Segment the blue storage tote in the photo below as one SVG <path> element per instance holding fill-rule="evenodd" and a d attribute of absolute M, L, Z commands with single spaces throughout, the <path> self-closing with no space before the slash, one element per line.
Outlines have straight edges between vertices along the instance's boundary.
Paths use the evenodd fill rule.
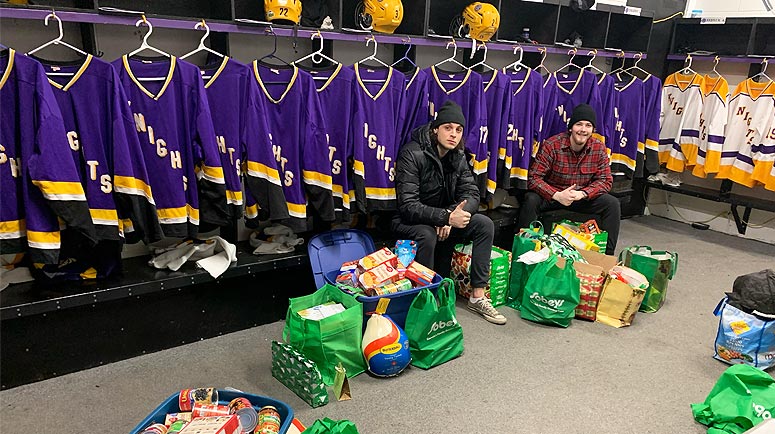
<path fill-rule="evenodd" d="M 257 411 L 267 405 L 275 407 L 280 415 L 281 421 L 279 434 L 285 434 L 292 423 L 294 416 L 293 410 L 286 403 L 271 398 L 233 390 L 217 389 L 219 399 L 218 404 L 227 405 L 232 400 L 239 397 L 244 397 L 248 399 Z M 179 393 L 176 393 L 163 402 L 148 416 L 131 431 L 131 434 L 137 434 L 149 426 L 155 423 L 164 423 L 166 414 L 180 412 L 179 403 Z"/>
<path fill-rule="evenodd" d="M 335 281 L 342 263 L 359 259 L 377 250 L 370 235 L 360 230 L 344 229 L 338 229 L 319 234 L 311 239 L 308 245 L 308 252 L 314 275 L 316 286 L 319 288 L 328 283 L 336 286 Z M 408 311 L 415 297 L 424 287 L 418 287 L 410 290 L 379 296 L 357 296 L 356 299 L 363 304 L 364 316 L 364 329 L 371 313 L 375 312 L 378 304 L 382 298 L 389 300 L 385 314 L 389 316 L 397 325 L 403 329 Z M 431 284 L 427 286 L 435 294 L 443 279 L 437 273 Z"/>

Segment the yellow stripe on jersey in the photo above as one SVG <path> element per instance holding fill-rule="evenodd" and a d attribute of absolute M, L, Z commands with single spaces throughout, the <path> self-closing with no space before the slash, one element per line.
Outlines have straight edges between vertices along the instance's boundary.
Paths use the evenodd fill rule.
<path fill-rule="evenodd" d="M 32 183 L 38 187 L 46 198 L 50 200 L 86 200 L 85 194 L 82 185 L 78 182 L 70 182 L 44 181 L 36 180 Z"/>
<path fill-rule="evenodd" d="M 487 182 L 487 191 L 490 193 L 494 193 L 496 188 L 496 182 L 488 179 Z"/>
<path fill-rule="evenodd" d="M 226 190 L 227 203 L 231 204 L 240 205 L 242 204 L 243 200 L 243 195 L 242 191 L 236 191 Z"/>
<path fill-rule="evenodd" d="M 657 141 L 650 139 L 646 139 L 645 144 L 645 148 L 648 149 L 655 151 L 659 151 L 659 146 L 658 141 Z"/>
<path fill-rule="evenodd" d="M 632 170 L 635 170 L 636 162 L 634 159 L 632 159 L 625 155 L 621 154 L 611 154 L 611 163 L 617 163 L 622 164 Z"/>
<path fill-rule="evenodd" d="M 157 208 L 157 213 L 160 223 L 164 224 L 185 223 L 187 220 L 187 215 L 188 215 L 185 205 L 184 207 L 170 208 Z"/>
<path fill-rule="evenodd" d="M 26 229 L 25 219 L 19 220 L 4 221 L 0 222 L 0 239 L 10 239 L 19 238 L 23 236 Z"/>
<path fill-rule="evenodd" d="M 90 209 L 89 210 L 92 220 L 94 224 L 109 225 L 118 226 L 118 217 L 116 209 Z"/>
<path fill-rule="evenodd" d="M 28 245 L 31 247 L 41 249 L 59 249 L 61 244 L 61 237 L 59 231 L 51 232 L 46 232 L 32 231 L 28 230 L 27 233 Z"/>
<path fill-rule="evenodd" d="M 510 173 L 510 177 L 525 180 L 527 179 L 528 171 L 527 169 L 515 167 L 512 167 Z"/>
<path fill-rule="evenodd" d="M 344 192 L 343 186 L 335 184 L 333 184 L 332 188 L 332 192 L 334 196 L 341 198 L 343 201 L 343 205 L 347 208 L 349 209 L 350 196 Z"/>
<path fill-rule="evenodd" d="M 328 175 L 317 172 L 311 171 L 302 171 L 302 177 L 305 183 L 315 185 L 330 190 L 332 189 L 332 176 Z"/>
<path fill-rule="evenodd" d="M 487 170 L 488 160 L 479 161 L 474 158 L 472 158 L 472 167 L 474 174 L 478 175 L 486 172 Z"/>
<path fill-rule="evenodd" d="M 595 132 L 592 135 L 592 137 L 596 138 L 602 142 L 604 145 L 606 142 L 606 138 L 599 133 Z"/>
<path fill-rule="evenodd" d="M 354 160 L 353 163 L 353 172 L 363 177 L 364 175 L 364 164 L 362 161 Z"/>
<path fill-rule="evenodd" d="M 498 151 L 498 158 L 502 160 L 506 158 L 506 149 L 504 148 L 499 148 Z"/>
<path fill-rule="evenodd" d="M 189 204 L 186 205 L 186 210 L 188 218 L 193 224 L 199 224 L 199 210 L 196 208 L 194 208 Z"/>
<path fill-rule="evenodd" d="M 247 219 L 252 219 L 257 218 L 258 214 L 258 210 L 259 208 L 257 204 L 255 205 L 250 205 L 246 206 L 245 211 L 245 215 Z"/>
<path fill-rule="evenodd" d="M 0 90 L 3 87 L 10 75 L 13 68 L 15 55 L 15 50 L 9 47 L 8 60 L 6 68 L 0 80 Z"/>
<path fill-rule="evenodd" d="M 202 167 L 204 178 L 212 182 L 220 184 L 225 184 L 223 169 L 220 167 L 213 167 L 205 165 L 202 165 Z"/>
<path fill-rule="evenodd" d="M 366 196 L 368 199 L 383 200 L 388 200 L 396 198 L 395 188 L 382 188 L 366 187 L 365 190 Z"/>
<path fill-rule="evenodd" d="M 141 180 L 133 177 L 115 175 L 113 181 L 114 189 L 118 192 L 128 194 L 143 196 L 152 204 L 155 204 L 153 197 L 151 188 L 148 184 Z"/>
<path fill-rule="evenodd" d="M 731 166 L 728 173 L 729 179 L 732 181 L 750 188 L 754 187 L 756 185 L 756 181 L 752 178 L 752 173 L 745 170 L 736 166 Z"/>
<path fill-rule="evenodd" d="M 505 165 L 507 168 L 511 168 L 513 164 L 513 160 L 511 156 L 507 156 L 504 161 L 505 161 Z"/>
<path fill-rule="evenodd" d="M 754 157 L 754 168 L 752 173 L 752 177 L 754 181 L 758 182 L 764 185 L 769 182 L 775 161 L 769 160 L 758 160 Z"/>
<path fill-rule="evenodd" d="M 258 177 L 267 180 L 274 184 L 280 185 L 280 178 L 278 170 L 267 166 L 258 162 L 248 161 L 247 166 L 248 175 Z"/>
<path fill-rule="evenodd" d="M 287 205 L 289 213 L 292 217 L 302 218 L 306 218 L 306 204 L 295 204 L 287 201 Z"/>

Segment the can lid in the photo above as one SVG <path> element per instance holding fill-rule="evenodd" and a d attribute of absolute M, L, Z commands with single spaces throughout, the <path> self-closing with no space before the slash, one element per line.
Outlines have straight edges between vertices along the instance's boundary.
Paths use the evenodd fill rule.
<path fill-rule="evenodd" d="M 268 405 L 266 406 L 264 406 L 260 409 L 262 410 L 267 409 L 271 409 L 277 411 L 276 407 Z"/>

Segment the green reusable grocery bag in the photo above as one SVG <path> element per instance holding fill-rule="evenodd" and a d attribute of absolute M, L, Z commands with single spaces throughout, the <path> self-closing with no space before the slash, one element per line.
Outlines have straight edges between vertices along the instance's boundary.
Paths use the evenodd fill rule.
<path fill-rule="evenodd" d="M 650 246 L 631 246 L 621 252 L 619 258 L 623 265 L 633 269 L 644 275 L 650 284 L 639 310 L 643 312 L 653 313 L 659 310 L 665 302 L 668 283 L 674 276 L 678 266 L 678 254 L 673 252 L 652 250 Z"/>
<path fill-rule="evenodd" d="M 276 341 L 272 341 L 272 376 L 291 390 L 313 408 L 325 405 L 329 402 L 328 393 L 319 370 L 314 362 L 310 360 L 290 345 Z"/>
<path fill-rule="evenodd" d="M 703 403 L 691 404 L 692 413 L 696 421 L 709 427 L 708 434 L 740 434 L 752 428 L 766 419 L 770 419 L 775 413 L 775 380 L 768 374 L 754 367 L 742 364 L 738 364 L 727 368 L 721 376 Z"/>
<path fill-rule="evenodd" d="M 461 355 L 464 348 L 462 328 L 456 319 L 455 308 L 455 293 L 454 282 L 448 278 L 444 278 L 438 289 L 438 300 L 428 288 L 423 289 L 414 299 L 408 311 L 405 326 L 405 332 L 409 340 L 412 365 L 424 369 L 428 369 L 448 361 Z"/>
<path fill-rule="evenodd" d="M 312 425 L 304 430 L 304 434 L 359 434 L 355 424 L 348 420 L 334 420 L 327 418 L 316 420 Z"/>
<path fill-rule="evenodd" d="M 527 252 L 540 250 L 541 246 L 541 241 L 530 236 L 531 234 L 520 232 L 520 234 L 515 235 L 512 247 L 512 252 L 511 267 L 508 293 L 506 299 L 506 305 L 512 308 L 519 310 L 522 302 L 522 292 L 529 276 L 537 264 L 526 264 L 518 261 L 519 256 Z M 543 233 L 541 228 L 541 234 Z"/>
<path fill-rule="evenodd" d="M 312 294 L 290 299 L 283 335 L 283 339 L 310 359 L 315 362 L 322 375 L 325 385 L 333 385 L 336 373 L 335 367 L 340 361 L 346 369 L 348 377 L 352 377 L 365 371 L 365 362 L 361 351 L 363 315 L 363 305 L 352 296 L 331 285 L 327 284 Z M 319 320 L 307 319 L 299 315 L 299 311 L 330 302 L 340 303 L 345 307 L 345 311 Z"/>
<path fill-rule="evenodd" d="M 525 285 L 520 312 L 523 319 L 545 324 L 556 325 L 567 328 L 575 314 L 575 310 L 580 300 L 580 282 L 570 261 L 561 260 L 555 255 L 550 255 L 547 260 L 536 265 Z"/>

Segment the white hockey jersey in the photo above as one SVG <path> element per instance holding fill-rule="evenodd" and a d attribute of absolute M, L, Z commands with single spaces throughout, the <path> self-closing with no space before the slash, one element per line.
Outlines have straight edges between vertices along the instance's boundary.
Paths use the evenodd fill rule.
<path fill-rule="evenodd" d="M 699 148 L 700 124 L 703 106 L 703 99 L 702 92 L 704 81 L 703 77 L 698 74 L 687 75 L 677 72 L 667 77 L 663 85 L 660 119 L 659 152 L 659 163 L 666 163 L 668 169 L 677 172 L 682 172 L 686 166 L 693 166 L 696 160 L 697 150 Z"/>
<path fill-rule="evenodd" d="M 700 124 L 700 140 L 696 158 L 696 164 L 691 172 L 696 176 L 705 178 L 708 173 L 716 173 L 719 169 L 720 161 L 728 115 L 727 109 L 729 96 L 728 80 L 720 76 L 712 77 L 704 75 L 703 93 L 704 101 Z"/>

